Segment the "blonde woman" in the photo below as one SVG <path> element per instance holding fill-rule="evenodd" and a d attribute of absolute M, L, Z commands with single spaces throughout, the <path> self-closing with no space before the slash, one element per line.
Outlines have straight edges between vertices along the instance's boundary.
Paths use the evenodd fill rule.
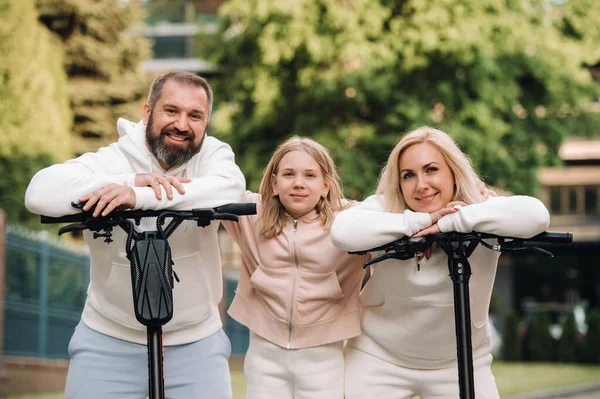
<path fill-rule="evenodd" d="M 266 168 L 260 186 L 260 194 L 246 193 L 243 201 L 257 203 L 257 215 L 240 219 L 239 223 L 225 222 L 225 227 L 240 247 L 242 255 L 242 266 L 236 295 L 228 312 L 231 317 L 250 329 L 250 344 L 244 363 L 248 399 L 342 399 L 344 395 L 344 374 L 343 341 L 360 334 L 359 300 L 358 293 L 363 273 L 362 264 L 370 257 L 353 255 L 332 246 L 329 230 L 335 215 L 347 204 L 342 195 L 335 166 L 326 149 L 314 140 L 294 136 L 277 148 Z"/>
<path fill-rule="evenodd" d="M 393 150 L 382 173 L 376 194 L 357 205 L 340 213 L 332 226 L 331 234 L 334 246 L 350 251 L 363 250 L 380 246 L 403 237 L 431 235 L 441 232 L 466 232 L 477 231 L 516 237 L 528 238 L 546 230 L 549 223 L 549 213 L 539 200 L 525 196 L 493 197 L 484 198 L 479 186 L 480 182 L 468 159 L 448 134 L 429 127 L 422 127 L 403 136 Z M 364 310 L 361 321 L 362 335 L 349 341 L 346 350 L 346 399 L 374 397 L 381 399 L 410 398 L 418 394 L 422 399 L 459 397 L 452 282 L 448 275 L 447 254 L 438 248 L 433 248 L 432 253 L 406 260 L 388 259 L 374 266 L 371 276 L 360 295 Z M 492 361 L 488 313 L 499 253 L 479 246 L 469 258 L 472 270 L 470 285 L 475 391 L 478 399 L 498 399 L 499 395 L 490 366 Z"/>

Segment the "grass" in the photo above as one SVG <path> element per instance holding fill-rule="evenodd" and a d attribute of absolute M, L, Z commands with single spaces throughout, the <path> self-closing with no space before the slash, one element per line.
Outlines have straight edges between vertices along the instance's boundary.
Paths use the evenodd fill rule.
<path fill-rule="evenodd" d="M 594 366 L 550 363 L 507 363 L 495 361 L 492 367 L 501 396 L 504 397 L 531 392 L 560 388 L 581 384 L 600 381 L 600 366 Z M 233 399 L 245 399 L 245 379 L 241 370 L 232 370 Z M 63 393 L 13 395 L 6 399 L 63 399 Z"/>
<path fill-rule="evenodd" d="M 497 361 L 492 362 L 492 368 L 500 394 L 504 397 L 531 392 L 561 388 L 576 385 L 595 382 L 600 382 L 600 366 L 548 363 L 508 363 Z"/>

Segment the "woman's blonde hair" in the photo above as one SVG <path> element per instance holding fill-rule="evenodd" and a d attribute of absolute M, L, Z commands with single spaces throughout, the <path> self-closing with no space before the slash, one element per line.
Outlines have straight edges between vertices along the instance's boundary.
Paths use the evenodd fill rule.
<path fill-rule="evenodd" d="M 404 151 L 409 147 L 416 144 L 427 143 L 434 146 L 440 151 L 451 170 L 455 181 L 455 187 L 452 201 L 463 201 L 469 203 L 477 203 L 483 201 L 483 197 L 477 185 L 479 177 L 473 168 L 467 155 L 463 153 L 455 142 L 447 133 L 427 126 L 423 126 L 404 135 L 399 141 L 391 153 L 385 166 L 382 171 L 376 193 L 383 196 L 385 210 L 389 212 L 402 212 L 408 208 L 403 196 L 400 184 L 400 174 L 399 161 Z"/>
<path fill-rule="evenodd" d="M 315 141 L 308 138 L 293 136 L 280 145 L 273 154 L 264 171 L 259 190 L 262 209 L 259 218 L 259 230 L 261 235 L 271 238 L 281 233 L 285 223 L 285 209 L 281 203 L 279 197 L 274 195 L 272 175 L 277 175 L 281 159 L 288 153 L 297 150 L 305 151 L 319 164 L 324 180 L 330 185 L 326 198 L 321 197 L 316 206 L 316 210 L 327 231 L 331 226 L 336 212 L 343 208 L 342 204 L 343 196 L 339 181 L 339 176 L 334 163 L 326 148 Z"/>

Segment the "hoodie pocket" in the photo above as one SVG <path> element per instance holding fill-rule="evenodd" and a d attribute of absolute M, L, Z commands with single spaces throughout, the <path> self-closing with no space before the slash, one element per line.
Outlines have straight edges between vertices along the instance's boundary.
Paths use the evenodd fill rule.
<path fill-rule="evenodd" d="M 417 367 L 429 368 L 433 365 L 441 367 L 455 360 L 457 351 L 454 315 L 454 303 L 444 303 L 420 302 L 396 296 L 386 291 L 383 307 L 366 307 L 363 322 L 363 329 L 380 344 L 394 354 Z M 487 342 L 486 329 L 475 325 L 472 321 L 471 328 L 473 348 L 478 348 Z"/>
<path fill-rule="evenodd" d="M 299 271 L 297 287 L 297 315 L 296 324 L 303 325 L 308 325 L 318 323 L 338 317 L 342 306 L 340 299 L 344 297 L 336 272 L 319 273 L 301 270 Z"/>
<path fill-rule="evenodd" d="M 443 303 L 419 302 L 404 298 L 385 292 L 385 303 L 379 307 L 367 307 L 364 314 L 363 325 L 364 330 L 380 344 L 394 354 L 405 359 L 418 359 L 443 362 L 455 358 L 456 353 L 453 303 Z"/>
<path fill-rule="evenodd" d="M 293 271 L 289 269 L 279 269 L 263 267 L 259 265 L 249 280 L 250 284 L 257 292 L 260 300 L 265 306 L 265 311 L 272 317 L 280 321 L 286 322 L 289 318 L 290 302 L 292 293 L 293 281 Z"/>

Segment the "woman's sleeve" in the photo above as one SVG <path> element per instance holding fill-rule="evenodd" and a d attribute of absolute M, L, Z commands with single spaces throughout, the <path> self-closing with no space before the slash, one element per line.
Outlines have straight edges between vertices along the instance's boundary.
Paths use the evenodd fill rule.
<path fill-rule="evenodd" d="M 427 213 L 420 213 L 407 210 L 401 213 L 384 212 L 382 197 L 374 195 L 362 202 L 350 208 L 339 213 L 336 217 L 332 226 L 331 235 L 333 245 L 338 248 L 350 251 L 366 250 L 389 243 L 405 236 L 411 236 L 431 225 L 431 216 Z"/>
<path fill-rule="evenodd" d="M 469 232 L 474 231 L 519 238 L 529 238 L 545 231 L 549 225 L 549 212 L 541 201 L 535 198 L 526 196 L 511 196 L 509 197 L 491 197 L 485 202 L 462 207 L 458 212 L 446 215 L 439 219 L 438 224 L 441 232 Z"/>

